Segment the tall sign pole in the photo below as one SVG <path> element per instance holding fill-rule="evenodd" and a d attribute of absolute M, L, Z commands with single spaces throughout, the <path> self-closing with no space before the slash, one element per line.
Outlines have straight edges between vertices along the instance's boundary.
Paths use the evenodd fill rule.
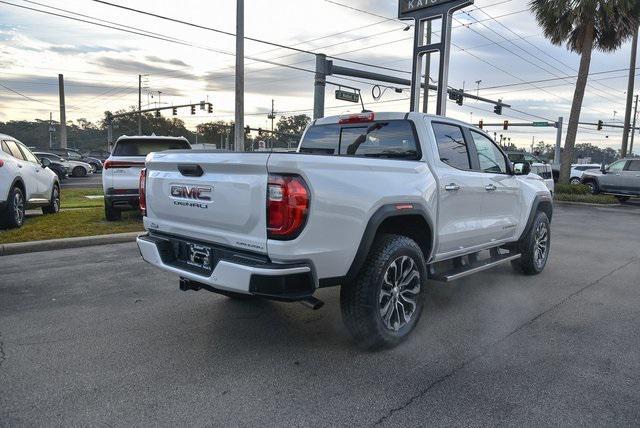
<path fill-rule="evenodd" d="M 418 112 L 421 108 L 420 102 L 422 87 L 422 69 L 423 57 L 432 53 L 439 53 L 439 66 L 436 111 L 436 115 L 446 115 L 446 107 L 448 91 L 448 73 L 450 53 L 452 21 L 452 16 L 454 12 L 474 3 L 474 0 L 399 0 L 399 10 L 398 15 L 399 19 L 406 20 L 410 19 L 414 21 L 414 41 L 410 107 L 411 111 Z M 425 38 L 425 29 L 431 26 L 432 22 L 439 19 L 441 23 L 440 41 L 432 43 L 431 37 Z"/>
<path fill-rule="evenodd" d="M 234 151 L 244 151 L 245 130 L 244 129 L 244 0 L 236 0 L 237 4 L 237 8 L 236 55 L 235 84 L 235 132 Z"/>
<path fill-rule="evenodd" d="M 138 110 L 139 112 L 142 110 L 141 107 L 142 99 L 141 101 L 142 91 L 142 75 L 139 75 L 138 99 Z M 142 114 L 143 113 L 138 113 L 138 135 L 141 136 L 142 134 Z"/>

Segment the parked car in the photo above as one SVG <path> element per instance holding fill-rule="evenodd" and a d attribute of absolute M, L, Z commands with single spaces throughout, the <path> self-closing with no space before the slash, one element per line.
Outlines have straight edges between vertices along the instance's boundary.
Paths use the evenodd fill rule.
<path fill-rule="evenodd" d="M 90 151 L 83 153 L 83 156 L 99 159 L 103 164 L 110 155 L 110 152 L 103 150 L 90 150 Z"/>
<path fill-rule="evenodd" d="M 515 152 L 511 151 L 507 152 L 509 159 L 512 163 L 517 163 L 528 162 L 531 166 L 531 173 L 540 176 L 544 181 L 551 194 L 553 194 L 555 190 L 555 184 L 552 167 L 548 162 L 544 161 L 532 154 L 524 152 Z"/>
<path fill-rule="evenodd" d="M 138 189 L 140 172 L 144 165 L 145 158 L 149 153 L 180 149 L 190 149 L 191 147 L 187 139 L 183 137 L 133 136 L 122 136 L 117 141 L 109 158 L 105 161 L 102 179 L 103 185 L 105 205 L 105 216 L 108 221 L 115 221 L 121 219 L 121 212 L 127 210 L 136 210 L 139 206 L 139 196 Z"/>
<path fill-rule="evenodd" d="M 102 171 L 103 167 L 103 163 L 101 159 L 94 157 L 84 155 L 80 153 L 80 151 L 73 149 L 67 149 L 58 148 L 56 149 L 51 149 L 51 152 L 60 156 L 70 161 L 82 162 L 91 165 L 93 172 L 98 172 Z"/>
<path fill-rule="evenodd" d="M 68 171 L 67 167 L 60 162 L 52 160 L 54 158 L 47 158 L 43 156 L 39 156 L 38 154 L 34 152 L 34 155 L 40 160 L 41 164 L 45 158 L 49 160 L 48 168 L 56 173 L 60 181 L 62 181 L 68 178 Z"/>
<path fill-rule="evenodd" d="M 38 157 L 42 158 L 46 158 L 53 162 L 57 162 L 62 164 L 66 167 L 68 171 L 70 176 L 75 177 L 83 177 L 94 172 L 93 167 L 89 164 L 79 161 L 69 160 L 58 155 L 53 153 L 45 152 L 34 152 Z"/>
<path fill-rule="evenodd" d="M 581 184 L 581 179 L 585 171 L 590 170 L 599 170 L 602 166 L 598 164 L 572 164 L 570 175 L 570 184 Z"/>
<path fill-rule="evenodd" d="M 44 214 L 53 214 L 58 212 L 60 208 L 60 188 L 59 179 L 55 172 L 48 168 L 49 161 L 45 159 L 41 162 L 26 146 L 16 139 L 8 135 L 0 134 L 0 222 L 6 227 L 21 227 L 24 222 L 26 209 L 41 207 Z"/>
<path fill-rule="evenodd" d="M 323 304 L 313 295 L 318 288 L 341 285 L 340 300 L 343 320 L 356 342 L 367 348 L 392 347 L 403 341 L 413 329 L 422 313 L 429 280 L 449 282 L 509 261 L 524 274 L 533 275 L 543 272 L 549 253 L 552 197 L 542 178 L 529 176 L 529 164 L 525 162 L 512 166 L 503 150 L 484 132 L 468 124 L 448 118 L 415 113 L 370 113 L 317 119 L 306 130 L 296 153 L 232 153 L 183 150 L 150 154 L 140 175 L 140 204 L 147 233 L 136 240 L 144 260 L 180 277 L 181 290 L 208 290 L 235 298 L 258 297 L 288 301 L 300 301 L 315 309 Z"/>
<path fill-rule="evenodd" d="M 584 172 L 580 182 L 589 186 L 593 194 L 601 193 L 614 195 L 622 202 L 626 201 L 631 197 L 640 197 L 640 159 L 636 158 L 630 158 L 616 161 L 609 165 L 598 170 L 588 170 Z"/>

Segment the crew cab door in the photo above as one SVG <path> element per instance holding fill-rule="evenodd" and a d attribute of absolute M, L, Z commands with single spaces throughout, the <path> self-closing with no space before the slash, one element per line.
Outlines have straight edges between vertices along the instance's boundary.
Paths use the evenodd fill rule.
<path fill-rule="evenodd" d="M 483 174 L 473 170 L 471 161 L 472 157 L 472 147 L 461 127 L 454 124 L 433 121 L 432 126 L 437 145 L 440 161 L 435 162 L 436 175 L 438 179 L 438 193 L 439 197 L 437 227 L 438 231 L 438 246 L 437 253 L 439 258 L 447 258 L 459 252 L 463 253 L 469 248 L 484 244 L 486 240 L 485 226 L 481 209 L 483 199 L 486 192 L 484 185 L 485 178 Z"/>
<path fill-rule="evenodd" d="M 521 195 L 519 182 L 517 178 L 511 174 L 507 166 L 508 158 L 492 140 L 485 135 L 474 130 L 468 130 L 474 145 L 478 168 L 482 175 L 484 195 L 481 209 L 485 226 L 485 242 L 489 243 L 513 237 L 521 217 L 523 205 L 520 200 Z"/>
<path fill-rule="evenodd" d="M 609 165 L 606 170 L 606 174 L 602 174 L 598 179 L 598 183 L 600 190 L 608 192 L 617 193 L 619 192 L 624 193 L 622 190 L 624 186 L 624 180 L 622 174 L 624 169 L 627 162 L 626 160 L 620 160 Z"/>

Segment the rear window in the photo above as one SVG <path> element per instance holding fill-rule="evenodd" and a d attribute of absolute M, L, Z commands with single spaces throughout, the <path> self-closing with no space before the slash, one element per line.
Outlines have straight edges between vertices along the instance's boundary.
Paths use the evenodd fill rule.
<path fill-rule="evenodd" d="M 312 126 L 307 132 L 301 144 L 300 152 L 304 153 L 349 156 L 405 159 L 419 159 L 420 155 L 414 131 L 409 121 L 405 120 L 391 120 L 374 122 L 355 126 L 351 125 L 341 126 L 337 124 Z"/>
<path fill-rule="evenodd" d="M 145 156 L 152 152 L 158 152 L 168 150 L 172 150 L 191 149 L 190 145 L 185 140 L 173 140 L 131 139 L 118 141 L 113 152 L 113 156 Z"/>

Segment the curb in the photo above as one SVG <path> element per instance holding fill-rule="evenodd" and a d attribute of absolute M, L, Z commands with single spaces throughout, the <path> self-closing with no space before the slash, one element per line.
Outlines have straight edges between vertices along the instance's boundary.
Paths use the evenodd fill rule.
<path fill-rule="evenodd" d="M 622 206 L 622 205 L 618 203 L 608 204 L 588 203 L 584 202 L 564 201 L 558 200 L 554 200 L 554 204 L 557 203 L 561 204 L 574 205 L 584 206 L 603 207 L 615 207 Z"/>
<path fill-rule="evenodd" d="M 80 237 L 57 239 L 4 244 L 0 244 L 0 257 L 5 256 L 47 251 L 63 249 L 77 248 L 121 243 L 134 242 L 138 236 L 145 232 L 132 232 L 127 233 Z"/>

